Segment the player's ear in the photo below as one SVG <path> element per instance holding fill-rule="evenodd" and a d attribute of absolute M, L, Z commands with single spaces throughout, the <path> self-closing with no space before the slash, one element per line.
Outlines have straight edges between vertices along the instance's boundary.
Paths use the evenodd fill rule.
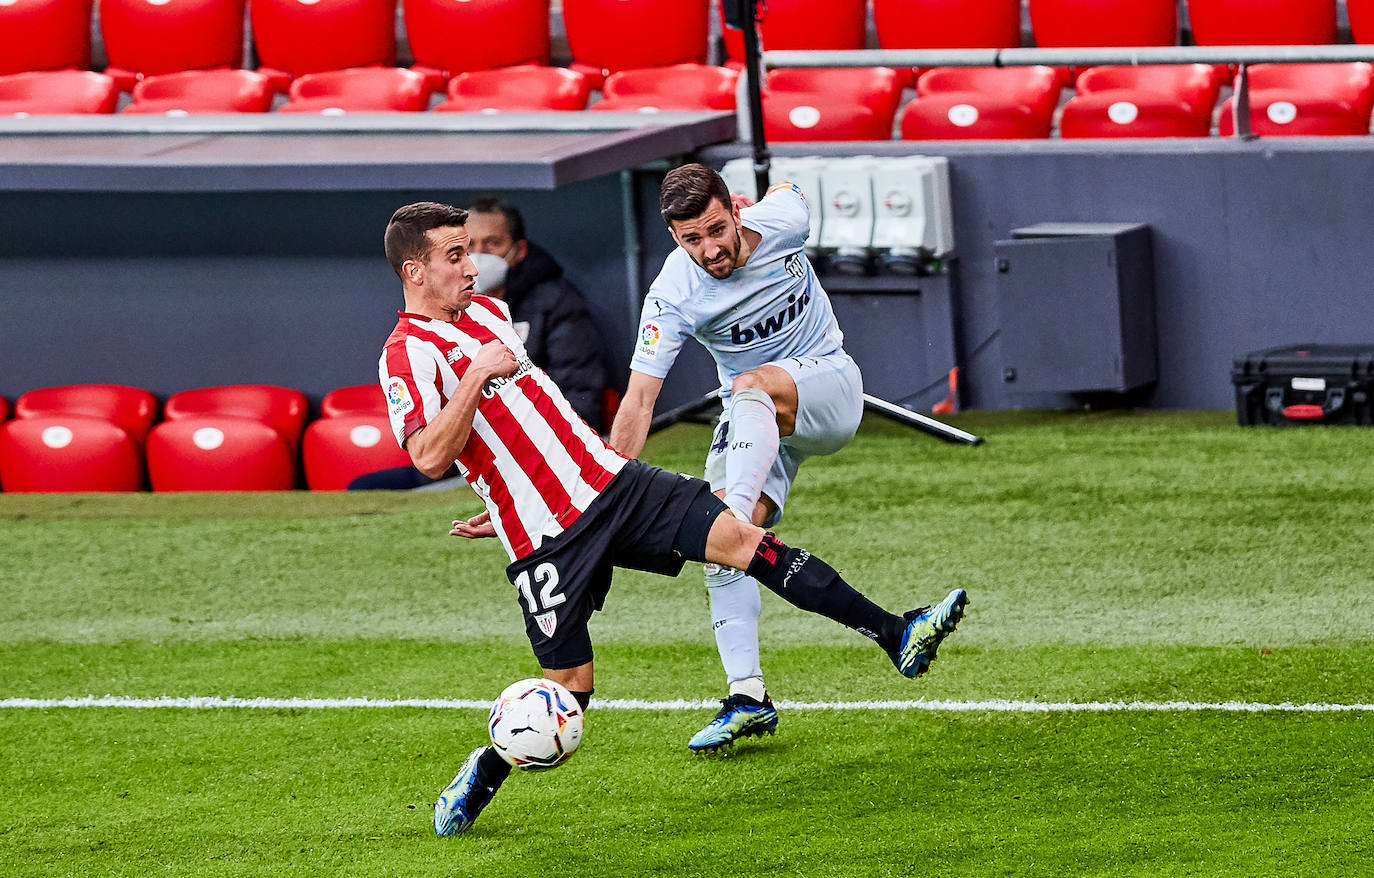
<path fill-rule="evenodd" d="M 402 271 L 407 281 L 411 284 L 417 286 L 422 285 L 424 278 L 424 267 L 419 261 L 412 259 L 404 262 L 402 266 Z"/>

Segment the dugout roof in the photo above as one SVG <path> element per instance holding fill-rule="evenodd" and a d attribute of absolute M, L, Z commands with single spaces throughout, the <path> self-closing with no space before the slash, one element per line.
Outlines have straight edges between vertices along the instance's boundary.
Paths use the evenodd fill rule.
<path fill-rule="evenodd" d="M 41 117 L 0 120 L 0 191 L 126 191 L 149 192 L 367 191 L 433 189 L 550 190 L 572 183 L 624 170 L 736 138 L 736 118 L 727 112 L 427 114 L 352 114 L 338 117 L 261 115 L 165 117 Z"/>

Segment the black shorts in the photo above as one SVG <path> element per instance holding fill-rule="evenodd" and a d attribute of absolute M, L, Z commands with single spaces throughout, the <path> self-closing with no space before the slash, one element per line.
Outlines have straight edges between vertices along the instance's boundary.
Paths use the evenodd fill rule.
<path fill-rule="evenodd" d="M 537 550 L 507 566 L 507 576 L 515 586 L 533 651 L 544 669 L 567 669 L 593 660 L 587 625 L 593 610 L 601 610 L 610 587 L 614 566 L 676 576 L 687 560 L 701 560 L 709 523 L 725 507 L 704 481 L 668 472 L 630 459 L 596 500 L 560 536 L 545 540 Z"/>

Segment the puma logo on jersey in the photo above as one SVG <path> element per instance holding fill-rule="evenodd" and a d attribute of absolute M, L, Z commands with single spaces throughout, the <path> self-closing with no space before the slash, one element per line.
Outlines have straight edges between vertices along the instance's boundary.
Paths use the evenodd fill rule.
<path fill-rule="evenodd" d="M 788 294 L 788 305 L 775 315 L 767 317 L 763 321 L 747 327 L 739 324 L 732 325 L 730 332 L 732 342 L 737 345 L 749 344 L 755 340 L 764 340 L 780 331 L 800 315 L 811 300 L 810 293 L 803 293 L 799 298 L 792 294 Z"/>

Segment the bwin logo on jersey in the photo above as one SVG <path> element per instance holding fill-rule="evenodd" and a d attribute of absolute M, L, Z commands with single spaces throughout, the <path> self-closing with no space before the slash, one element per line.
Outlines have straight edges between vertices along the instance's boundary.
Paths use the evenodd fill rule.
<path fill-rule="evenodd" d="M 739 324 L 732 325 L 730 332 L 732 342 L 737 345 L 747 344 L 757 339 L 761 341 L 777 333 L 799 316 L 812 299 L 809 293 L 803 293 L 799 298 L 792 294 L 788 294 L 788 305 L 775 315 L 767 317 L 762 321 L 746 327 Z"/>

